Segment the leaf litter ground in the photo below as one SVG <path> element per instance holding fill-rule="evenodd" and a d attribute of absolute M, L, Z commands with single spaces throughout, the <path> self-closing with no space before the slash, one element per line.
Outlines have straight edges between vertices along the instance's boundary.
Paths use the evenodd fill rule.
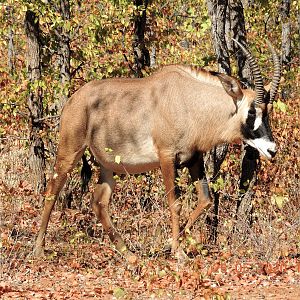
<path fill-rule="evenodd" d="M 233 254 L 229 251 L 221 251 L 211 248 L 205 255 L 199 254 L 190 259 L 186 263 L 181 263 L 167 255 L 159 255 L 155 257 L 140 257 L 138 265 L 132 269 L 128 267 L 126 263 L 114 249 L 106 237 L 88 237 L 84 234 L 72 233 L 69 228 L 63 232 L 61 212 L 55 211 L 49 228 L 46 259 L 33 259 L 32 254 L 34 234 L 37 230 L 39 212 L 28 204 L 24 204 L 20 210 L 15 210 L 14 224 L 7 224 L 3 221 L 1 236 L 1 268 L 0 295 L 1 299 L 292 299 L 300 299 L 300 260 L 297 256 L 290 255 L 272 262 L 248 258 L 242 252 Z M 80 214 L 77 210 L 67 210 L 68 217 Z"/>

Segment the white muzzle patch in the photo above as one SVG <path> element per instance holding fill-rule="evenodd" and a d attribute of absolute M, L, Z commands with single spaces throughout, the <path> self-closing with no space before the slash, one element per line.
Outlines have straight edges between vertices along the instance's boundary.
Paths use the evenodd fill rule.
<path fill-rule="evenodd" d="M 268 159 L 270 159 L 275 155 L 276 151 L 276 144 L 273 142 L 265 138 L 257 138 L 259 139 L 249 140 L 245 140 L 245 142 L 249 145 L 253 147 L 259 151 L 261 155 Z"/>

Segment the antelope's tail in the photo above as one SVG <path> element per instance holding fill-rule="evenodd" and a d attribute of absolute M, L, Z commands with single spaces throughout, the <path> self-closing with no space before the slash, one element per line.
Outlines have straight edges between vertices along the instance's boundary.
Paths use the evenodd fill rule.
<path fill-rule="evenodd" d="M 81 184 L 82 193 L 84 193 L 88 191 L 88 184 L 92 176 L 92 170 L 89 164 L 85 155 L 86 154 L 83 154 L 82 159 L 83 167 L 82 165 L 81 174 L 82 186 Z"/>

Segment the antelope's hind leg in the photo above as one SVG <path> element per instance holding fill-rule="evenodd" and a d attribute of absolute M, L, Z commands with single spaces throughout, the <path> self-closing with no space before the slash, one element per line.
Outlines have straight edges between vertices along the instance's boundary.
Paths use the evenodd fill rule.
<path fill-rule="evenodd" d="M 125 243 L 119 234 L 114 227 L 109 214 L 109 204 L 111 196 L 115 186 L 115 181 L 113 177 L 113 172 L 104 168 L 103 166 L 100 166 L 100 176 L 93 195 L 92 203 L 92 207 L 96 215 L 100 221 L 106 233 L 108 234 L 111 241 L 115 246 L 118 251 L 131 263 L 136 263 L 136 257 L 128 249 Z"/>
<path fill-rule="evenodd" d="M 42 215 L 40 227 L 34 250 L 34 254 L 36 257 L 40 257 L 44 255 L 45 237 L 46 232 L 48 225 L 51 213 L 59 193 L 63 187 L 68 175 L 72 170 L 82 156 L 86 147 L 82 146 L 74 145 L 74 147 L 70 147 L 70 145 L 65 144 L 63 140 L 59 144 L 57 156 L 54 168 L 54 174 L 51 179 L 47 186 L 47 189 L 45 195 L 44 207 Z"/>
<path fill-rule="evenodd" d="M 166 189 L 166 194 L 170 211 L 171 218 L 172 236 L 172 255 L 176 254 L 181 253 L 181 249 L 179 249 L 179 243 L 180 227 L 179 223 L 181 208 L 181 204 L 177 198 L 176 200 L 175 187 L 175 180 L 176 170 L 173 158 L 161 151 L 159 154 L 160 162 L 161 169 L 164 182 Z"/>
<path fill-rule="evenodd" d="M 211 206 L 213 202 L 209 193 L 208 185 L 207 181 L 205 177 L 205 171 L 203 157 L 202 152 L 201 154 L 200 152 L 199 157 L 195 163 L 189 167 L 189 170 L 193 183 L 195 186 L 198 198 L 198 202 L 196 207 L 190 216 L 185 227 L 185 230 L 187 230 L 191 228 L 191 227 L 200 215 L 201 214 Z"/>

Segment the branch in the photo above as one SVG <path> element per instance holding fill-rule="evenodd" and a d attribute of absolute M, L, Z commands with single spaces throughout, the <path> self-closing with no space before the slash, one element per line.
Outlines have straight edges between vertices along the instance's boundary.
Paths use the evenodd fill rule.
<path fill-rule="evenodd" d="M 53 119 L 58 118 L 61 116 L 59 115 L 55 115 L 53 116 L 47 116 L 40 118 L 33 119 L 34 122 L 39 122 L 49 119 Z"/>
<path fill-rule="evenodd" d="M 5 137 L 0 137 L 0 140 L 8 140 L 12 139 L 21 140 L 29 140 L 29 138 L 25 137 L 21 137 L 12 135 L 8 135 Z"/>
<path fill-rule="evenodd" d="M 133 69 L 132 65 L 128 59 L 125 53 L 123 53 L 123 55 L 125 59 L 126 63 L 127 62 L 130 69 L 137 77 L 137 72 Z"/>
<path fill-rule="evenodd" d="M 84 64 L 84 62 L 82 62 L 71 72 L 70 77 L 73 78 L 77 72 L 81 69 Z"/>

